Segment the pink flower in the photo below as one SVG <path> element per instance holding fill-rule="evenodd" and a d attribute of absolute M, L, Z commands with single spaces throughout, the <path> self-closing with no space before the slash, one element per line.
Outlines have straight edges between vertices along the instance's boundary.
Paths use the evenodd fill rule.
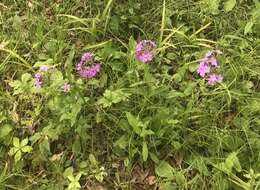
<path fill-rule="evenodd" d="M 217 79 L 215 74 L 211 74 L 210 76 L 209 74 L 208 84 L 212 86 L 216 84 L 215 83 L 217 82 Z"/>
<path fill-rule="evenodd" d="M 154 51 L 156 47 L 156 46 L 155 42 L 154 42 L 150 40 L 144 40 L 140 41 L 136 46 L 135 51 L 135 57 L 139 60 L 144 63 L 147 63 L 152 61 L 154 57 Z"/>
<path fill-rule="evenodd" d="M 223 52 L 219 49 L 215 49 L 217 50 L 215 51 L 217 55 L 221 55 L 222 53 Z"/>
<path fill-rule="evenodd" d="M 210 72 L 210 68 L 208 64 L 203 60 L 200 62 L 199 68 L 198 66 L 197 72 L 201 77 L 205 77 L 206 74 Z"/>
<path fill-rule="evenodd" d="M 212 86 L 216 84 L 217 83 L 219 83 L 223 81 L 223 76 L 221 75 L 211 74 L 210 76 L 209 74 L 208 84 Z"/>
<path fill-rule="evenodd" d="M 209 61 L 211 64 L 212 65 L 216 67 L 218 67 L 217 61 L 215 57 L 213 55 L 209 60 Z"/>
<path fill-rule="evenodd" d="M 207 58 L 212 56 L 212 51 L 208 50 L 208 51 L 205 56 L 206 58 L 207 56 Z"/>
<path fill-rule="evenodd" d="M 41 73 L 36 73 L 35 76 L 35 85 L 37 88 L 41 88 L 42 86 L 42 77 Z"/>
<path fill-rule="evenodd" d="M 216 76 L 216 79 L 218 83 L 222 82 L 223 80 L 223 76 L 219 74 L 219 75 Z"/>
<path fill-rule="evenodd" d="M 84 66 L 88 63 L 93 61 L 94 59 L 94 54 L 90 53 L 84 53 L 82 57 L 81 56 L 81 61 L 76 65 L 76 69 L 81 76 L 87 79 L 90 79 L 94 77 L 100 72 L 101 68 L 101 64 L 96 64 L 89 66 Z"/>
<path fill-rule="evenodd" d="M 70 90 L 70 84 L 66 83 L 63 85 L 63 91 L 65 92 L 69 92 Z"/>

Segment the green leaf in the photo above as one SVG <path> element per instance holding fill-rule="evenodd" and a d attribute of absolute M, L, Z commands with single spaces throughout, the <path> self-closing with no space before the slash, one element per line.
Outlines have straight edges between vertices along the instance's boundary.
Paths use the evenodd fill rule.
<path fill-rule="evenodd" d="M 7 124 L 3 125 L 5 126 L 0 127 L 0 139 L 7 136 L 12 130 L 12 126 Z"/>
<path fill-rule="evenodd" d="M 196 71 L 198 67 L 198 63 L 193 63 L 191 64 L 190 64 L 188 68 L 191 73 L 192 71 L 192 73 Z"/>
<path fill-rule="evenodd" d="M 61 86 L 63 83 L 63 77 L 62 72 L 58 71 L 55 71 L 54 73 L 53 71 L 50 77 L 50 80 L 52 84 L 52 85 L 57 86 Z"/>
<path fill-rule="evenodd" d="M 225 12 L 229 12 L 230 11 L 234 8 L 236 4 L 236 0 L 227 0 L 224 5 L 224 8 Z"/>
<path fill-rule="evenodd" d="M 101 104 L 104 108 L 109 107 L 113 104 L 119 103 L 119 102 L 123 101 L 127 101 L 129 96 L 130 96 L 130 94 L 123 92 L 122 89 L 118 89 L 113 91 L 107 90 L 106 90 L 102 98 L 100 100 L 99 98 L 98 104 Z"/>
<path fill-rule="evenodd" d="M 54 63 L 53 59 L 48 59 L 44 61 L 39 61 L 35 63 L 33 67 L 38 67 L 52 65 Z"/>
<path fill-rule="evenodd" d="M 20 148 L 20 143 L 18 138 L 16 137 L 14 137 L 13 140 L 13 145 L 18 148 Z"/>
<path fill-rule="evenodd" d="M 20 149 L 16 147 L 12 147 L 9 152 L 9 155 L 12 156 Z"/>
<path fill-rule="evenodd" d="M 39 144 L 39 148 L 42 155 L 49 156 L 51 152 L 50 151 L 50 146 L 49 142 L 47 138 L 46 138 Z"/>
<path fill-rule="evenodd" d="M 178 185 L 183 186 L 186 184 L 186 179 L 183 173 L 179 172 L 178 171 L 175 175 L 176 181 Z"/>
<path fill-rule="evenodd" d="M 73 167 L 68 167 L 68 169 L 67 167 L 63 173 L 63 177 L 66 178 L 69 176 L 73 176 Z"/>
<path fill-rule="evenodd" d="M 22 147 L 28 144 L 28 138 L 26 138 L 22 140 L 20 146 Z"/>
<path fill-rule="evenodd" d="M 139 135 L 141 135 L 142 130 L 141 129 L 140 127 L 143 126 L 142 122 L 137 118 L 133 116 L 130 112 L 128 112 L 126 113 L 127 119 L 129 123 L 132 127 L 135 133 Z"/>
<path fill-rule="evenodd" d="M 209 10 L 211 14 L 215 15 L 219 13 L 219 10 L 220 0 L 204 0 L 208 7 L 208 11 Z"/>
<path fill-rule="evenodd" d="M 14 160 L 15 158 L 15 162 L 17 162 L 21 159 L 22 153 L 20 150 L 18 150 L 15 155 Z"/>
<path fill-rule="evenodd" d="M 21 151 L 22 149 L 22 152 L 27 153 L 31 152 L 33 149 L 31 146 L 26 146 L 22 147 Z"/>
<path fill-rule="evenodd" d="M 92 166 L 97 167 L 98 165 L 98 164 L 94 155 L 92 154 L 89 155 L 89 160 Z"/>
<path fill-rule="evenodd" d="M 165 182 L 160 184 L 160 188 L 158 189 L 163 190 L 175 190 L 178 188 L 175 186 L 170 182 Z"/>
<path fill-rule="evenodd" d="M 241 172 L 242 169 L 238 158 L 237 155 L 238 154 L 234 152 L 230 154 L 229 154 L 225 162 L 226 167 L 228 168 L 231 173 L 231 169 L 234 167 L 238 172 Z"/>
<path fill-rule="evenodd" d="M 31 75 L 27 73 L 26 73 L 22 75 L 21 80 L 24 84 L 25 83 L 28 82 L 31 77 Z"/>
<path fill-rule="evenodd" d="M 142 153 L 143 161 L 147 161 L 148 155 L 148 150 L 147 143 L 145 141 L 143 142 Z"/>
<path fill-rule="evenodd" d="M 114 146 L 117 146 L 122 149 L 125 149 L 129 142 L 128 141 L 127 135 L 124 135 L 120 137 L 114 144 Z"/>
<path fill-rule="evenodd" d="M 75 181 L 75 179 L 73 175 L 68 175 L 67 177 L 71 182 Z"/>
<path fill-rule="evenodd" d="M 80 138 L 79 140 L 79 138 L 75 140 L 72 146 L 72 152 L 75 154 L 79 154 L 81 150 Z"/>
<path fill-rule="evenodd" d="M 161 177 L 171 178 L 174 177 L 173 170 L 174 172 L 174 168 L 171 165 L 164 161 L 161 161 L 159 165 L 156 166 L 155 171 L 158 176 Z"/>
<path fill-rule="evenodd" d="M 254 22 L 250 21 L 246 24 L 246 25 L 244 29 L 244 35 L 247 35 L 248 33 L 252 33 L 252 28 L 254 24 Z"/>

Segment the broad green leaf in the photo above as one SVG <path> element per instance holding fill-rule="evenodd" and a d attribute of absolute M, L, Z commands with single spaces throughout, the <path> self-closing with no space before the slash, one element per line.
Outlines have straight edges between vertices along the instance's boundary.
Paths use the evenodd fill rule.
<path fill-rule="evenodd" d="M 1 127 L 0 128 L 0 138 L 2 138 L 8 135 L 12 130 L 12 126 L 7 124 L 6 124 Z"/>
<path fill-rule="evenodd" d="M 12 156 L 20 149 L 16 147 L 12 147 L 9 152 L 9 155 Z"/>
<path fill-rule="evenodd" d="M 177 184 L 181 186 L 185 186 L 186 182 L 186 179 L 183 173 L 179 172 L 178 171 L 175 175 L 176 180 Z"/>
<path fill-rule="evenodd" d="M 26 146 L 22 147 L 21 151 L 22 149 L 22 152 L 27 153 L 31 152 L 33 149 L 31 146 Z"/>
<path fill-rule="evenodd" d="M 155 133 L 153 131 L 149 129 L 150 130 L 147 130 L 143 128 L 143 129 L 140 135 L 141 137 L 145 137 L 149 135 L 153 135 Z"/>
<path fill-rule="evenodd" d="M 22 140 L 20 146 L 22 147 L 28 144 L 28 138 L 26 138 Z"/>
<path fill-rule="evenodd" d="M 227 168 L 231 171 L 232 168 L 234 168 L 239 172 L 241 172 L 242 169 L 238 158 L 237 155 L 238 154 L 234 152 L 230 154 L 229 154 L 225 162 Z"/>
<path fill-rule="evenodd" d="M 63 76 L 61 72 L 59 71 L 54 71 L 56 72 L 52 72 L 50 78 L 50 80 L 53 86 L 54 85 L 55 86 L 56 85 L 60 85 L 60 87 L 63 83 Z"/>
<path fill-rule="evenodd" d="M 99 98 L 98 104 L 101 104 L 104 108 L 109 107 L 113 104 L 119 103 L 119 102 L 123 101 L 127 101 L 129 96 L 130 96 L 130 94 L 123 92 L 122 89 L 118 89 L 113 91 L 109 90 L 106 90 L 102 98 L 100 100 Z"/>
<path fill-rule="evenodd" d="M 67 177 L 71 182 L 75 181 L 75 179 L 73 175 L 68 175 Z"/>
<path fill-rule="evenodd" d="M 135 133 L 139 135 L 140 135 L 142 131 L 140 127 L 144 126 L 143 125 L 141 121 L 130 113 L 131 112 L 128 112 L 126 113 L 127 119 L 129 123 L 132 127 Z"/>
<path fill-rule="evenodd" d="M 39 61 L 35 63 L 33 67 L 37 67 L 46 66 L 52 65 L 54 63 L 53 59 L 48 59 L 44 61 Z"/>
<path fill-rule="evenodd" d="M 77 190 L 81 188 L 80 184 L 78 183 L 80 182 L 74 181 L 70 183 L 68 187 L 69 190 Z"/>
<path fill-rule="evenodd" d="M 22 75 L 21 80 L 24 84 L 25 83 L 28 82 L 31 77 L 31 75 L 27 73 L 26 73 Z"/>
<path fill-rule="evenodd" d="M 78 173 L 75 178 L 78 182 L 79 181 L 82 175 L 82 173 Z"/>
<path fill-rule="evenodd" d="M 64 178 L 67 178 L 69 176 L 73 176 L 73 167 L 68 167 L 68 169 L 67 167 L 63 173 Z"/>
<path fill-rule="evenodd" d="M 169 164 L 165 161 L 161 161 L 159 165 L 156 166 L 155 171 L 158 176 L 161 177 L 171 178 L 174 177 L 173 171 L 174 173 L 174 168 Z"/>
<path fill-rule="evenodd" d="M 188 68 L 191 73 L 192 71 L 192 73 L 196 71 L 198 67 L 198 63 L 193 63 L 191 64 L 190 64 Z"/>
<path fill-rule="evenodd" d="M 219 10 L 220 0 L 205 0 L 203 1 L 207 4 L 208 8 L 208 12 L 209 10 L 211 14 L 215 15 L 219 13 Z"/>
<path fill-rule="evenodd" d="M 114 146 L 117 146 L 122 149 L 125 149 L 129 142 L 128 141 L 127 135 L 124 135 L 120 137 L 114 144 Z"/>
<path fill-rule="evenodd" d="M 16 163 L 17 162 L 21 159 L 22 154 L 20 150 L 18 150 L 15 155 L 14 158 Z"/>
<path fill-rule="evenodd" d="M 16 137 L 14 137 L 13 140 L 13 145 L 18 148 L 20 147 L 20 143 L 18 138 Z"/>
<path fill-rule="evenodd" d="M 230 11 L 234 8 L 236 4 L 236 0 L 227 0 L 224 5 L 224 8 L 225 12 L 229 12 Z"/>
<path fill-rule="evenodd" d="M 98 164 L 94 155 L 92 154 L 89 155 L 89 160 L 92 166 L 97 167 Z"/>
<path fill-rule="evenodd" d="M 148 155 L 148 150 L 147 143 L 145 141 L 143 142 L 142 153 L 143 161 L 147 161 Z"/>
<path fill-rule="evenodd" d="M 170 182 L 163 182 L 165 183 L 161 183 L 160 186 L 160 190 L 175 190 L 179 189 Z"/>

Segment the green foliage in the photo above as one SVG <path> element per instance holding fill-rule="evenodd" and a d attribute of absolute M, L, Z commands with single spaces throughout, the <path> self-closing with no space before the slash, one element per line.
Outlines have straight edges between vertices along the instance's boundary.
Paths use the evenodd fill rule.
<path fill-rule="evenodd" d="M 258 0 L 245 1 L 231 0 L 201 0 L 197 1 L 177 0 L 142 1 L 138 0 L 95 0 L 18 1 L 2 0 L 0 4 L 0 109 L 0 189 L 108 189 L 203 189 L 243 189 L 248 190 L 260 188 L 260 139 L 260 92 L 259 37 L 260 4 Z M 216 57 L 220 68 L 216 70 L 224 76 L 223 82 L 214 86 L 207 85 L 208 79 L 199 77 L 197 71 L 200 61 L 208 50 L 215 50 L 221 48 L 222 54 Z M 76 70 L 76 66 L 84 52 L 91 52 L 95 54 L 95 63 L 101 63 L 101 71 L 95 78 L 89 79 L 82 78 Z M 157 44 L 153 61 L 144 64 L 136 59 L 135 49 L 138 42 L 143 39 L 154 40 Z M 38 71 L 42 76 L 42 88 L 35 87 L 35 75 Z M 70 90 L 64 91 L 64 84 L 70 84 Z M 49 66 L 47 71 L 40 70 L 42 66 Z"/>
<path fill-rule="evenodd" d="M 33 150 L 31 146 L 27 145 L 28 143 L 28 138 L 23 139 L 20 143 L 20 140 L 16 137 L 14 137 L 13 140 L 13 147 L 10 149 L 9 154 L 10 156 L 14 156 L 14 157 L 15 162 L 17 162 L 21 159 L 22 155 L 22 153 L 28 153 L 32 151 Z"/>

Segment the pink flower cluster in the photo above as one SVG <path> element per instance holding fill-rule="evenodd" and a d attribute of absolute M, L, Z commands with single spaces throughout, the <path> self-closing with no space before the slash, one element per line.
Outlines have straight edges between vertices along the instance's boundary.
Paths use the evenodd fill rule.
<path fill-rule="evenodd" d="M 144 63 L 148 63 L 148 62 L 152 61 L 152 60 L 154 57 L 154 51 L 156 47 L 156 46 L 155 42 L 154 42 L 150 40 L 143 40 L 139 42 L 136 46 L 135 51 L 135 55 L 137 59 Z"/>
<path fill-rule="evenodd" d="M 39 73 L 36 73 L 34 77 L 35 81 L 35 85 L 37 88 L 41 88 L 42 86 L 42 77 L 41 73 L 37 72 Z"/>
<path fill-rule="evenodd" d="M 76 65 L 76 69 L 80 76 L 81 75 L 83 78 L 90 79 L 94 77 L 100 72 L 101 68 L 101 64 L 98 63 L 87 67 L 85 66 L 86 64 L 94 61 L 94 54 L 87 52 L 89 53 L 84 53 L 81 58 L 80 62 Z"/>
<path fill-rule="evenodd" d="M 212 86 L 223 81 L 223 76 L 220 74 L 217 75 L 217 74 L 211 72 L 212 66 L 215 70 L 219 68 L 219 66 L 217 62 L 216 57 L 215 55 L 219 55 L 223 53 L 218 49 L 215 52 L 209 51 L 206 53 L 205 57 L 201 59 L 199 66 L 197 70 L 197 72 L 201 77 L 205 77 L 208 73 L 209 75 L 208 80 L 208 84 Z"/>

